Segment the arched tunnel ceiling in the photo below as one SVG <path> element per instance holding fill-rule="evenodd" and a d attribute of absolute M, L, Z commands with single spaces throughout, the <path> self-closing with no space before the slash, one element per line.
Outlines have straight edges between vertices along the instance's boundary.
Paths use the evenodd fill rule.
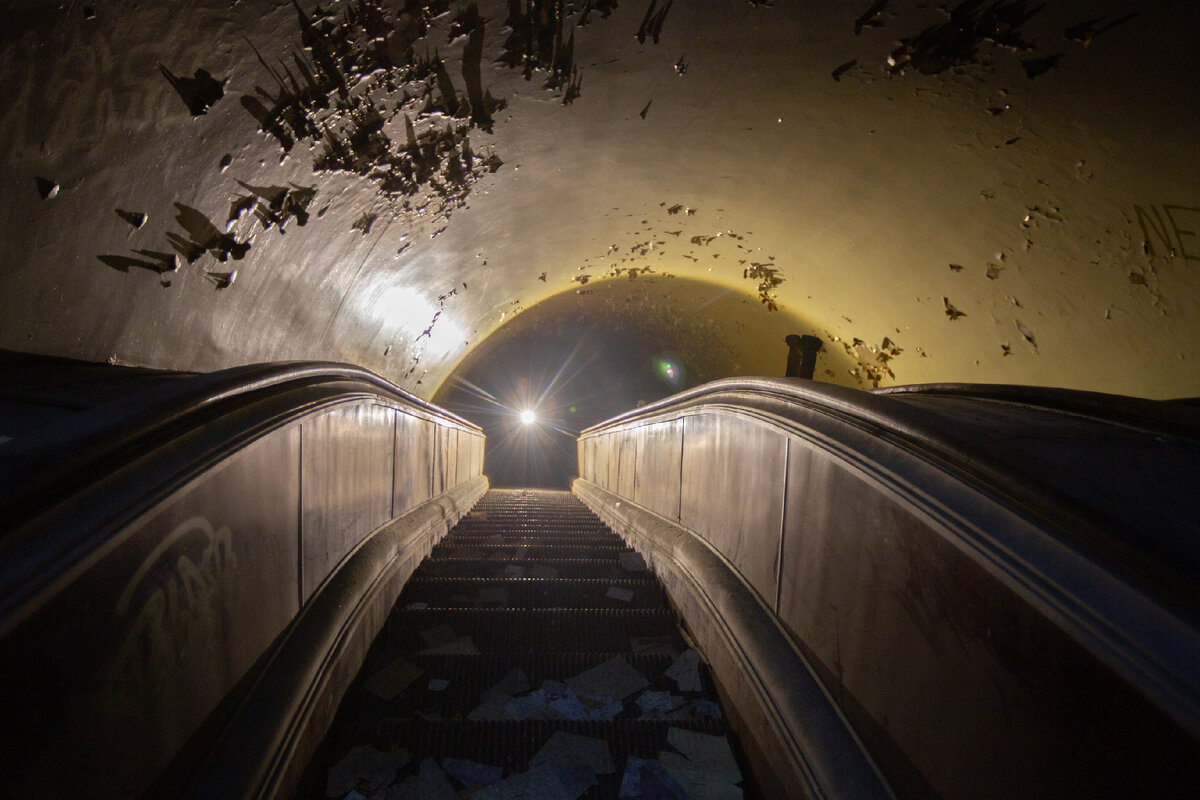
<path fill-rule="evenodd" d="M 705 377 L 783 370 L 783 333 L 815 333 L 828 342 L 818 377 L 850 385 L 956 381 L 1044 384 L 1156 397 L 1200 394 L 1196 355 L 1200 337 L 1200 161 L 1195 3 L 1070 0 L 933 3 L 644 0 L 549 2 L 459 2 L 226 0 L 38 3 L 6 3 L 0 49 L 0 139 L 4 144 L 2 348 L 164 368 L 207 370 L 262 360 L 321 359 L 360 363 L 429 398 L 470 351 L 515 317 L 536 318 L 547 299 L 567 294 L 616 328 L 621 315 L 604 316 L 615 280 L 661 338 L 687 342 Z M 697 307 L 686 288 L 703 285 L 734 301 Z"/>

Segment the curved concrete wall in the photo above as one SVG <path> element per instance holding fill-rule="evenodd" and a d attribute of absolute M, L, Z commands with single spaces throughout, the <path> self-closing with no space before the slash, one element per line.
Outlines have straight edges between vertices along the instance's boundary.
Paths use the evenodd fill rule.
<path fill-rule="evenodd" d="M 322 599 L 332 591 L 344 609 L 325 637 L 308 640 L 318 664 L 346 632 L 369 643 L 375 632 L 362 622 L 364 585 L 374 591 L 370 601 L 386 610 L 417 563 L 487 488 L 482 473 L 483 438 L 479 429 L 415 404 L 354 395 L 320 403 L 204 469 L 115 531 L 61 574 L 33 576 L 40 589 L 4 613 L 2 655 L 4 725 L 11 733 L 3 758 L 6 789 L 17 793 L 123 797 L 139 795 L 171 766 L 197 758 L 264 665 L 280 661 L 278 644 L 294 637 L 294 620 L 318 617 Z M 385 592 L 368 580 L 354 590 L 336 586 L 339 574 L 385 533 L 397 539 L 384 557 L 375 554 L 375 571 L 391 578 Z M 0 540 L 4 564 L 17 564 L 39 541 L 36 525 Z M 275 706 L 278 714 L 312 715 L 293 695 Z M 334 709 L 343 686 L 329 683 L 315 694 Z M 119 470 L 113 479 L 137 479 L 137 465 Z M 234 430 L 223 418 L 207 425 L 212 430 Z M 314 681 L 328 665 L 309 672 Z M 353 675 L 358 663 L 340 667 Z"/>
<path fill-rule="evenodd" d="M 1200 629 L 1127 575 L 1114 571 L 1020 507 L 967 480 L 878 422 L 890 399 L 762 380 L 753 388 L 729 380 L 725 391 L 696 392 L 585 431 L 580 440 L 578 495 L 652 561 L 742 719 L 743 734 L 776 773 L 765 782 L 813 796 L 839 796 L 836 780 L 813 781 L 814 766 L 840 757 L 828 736 L 842 737 L 843 758 L 876 764 L 897 796 L 945 798 L 1183 796 L 1196 785 L 1200 730 L 1195 711 Z M 816 679 L 834 710 L 786 712 L 797 684 Z M 756 609 L 756 621 L 739 621 L 724 598 L 740 591 Z M 754 644 L 778 636 L 785 642 L 767 647 Z M 856 401 L 873 415 L 853 417 Z M 779 659 L 802 665 L 782 670 Z M 706 557 L 718 567 L 696 567 Z"/>

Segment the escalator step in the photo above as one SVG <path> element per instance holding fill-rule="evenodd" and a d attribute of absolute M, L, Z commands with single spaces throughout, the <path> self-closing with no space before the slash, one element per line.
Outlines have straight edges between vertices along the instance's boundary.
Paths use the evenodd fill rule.
<path fill-rule="evenodd" d="M 527 609 L 410 609 L 401 607 L 386 623 L 384 635 L 390 648 L 401 653 L 440 652 L 487 653 L 562 652 L 632 652 L 636 650 L 633 640 L 669 639 L 678 650 L 683 644 L 675 615 L 667 609 Z"/>
<path fill-rule="evenodd" d="M 487 773 L 486 797 L 546 797 L 532 784 L 549 776 L 555 795 L 591 800 L 619 798 L 627 768 L 644 778 L 638 797 L 681 797 L 682 785 L 698 779 L 684 794 L 709 797 L 709 779 L 720 797 L 754 796 L 730 756 L 729 727 L 715 699 L 716 689 L 700 656 L 689 650 L 665 591 L 642 559 L 568 492 L 548 490 L 490 490 L 434 549 L 409 579 L 340 706 L 333 729 L 307 771 L 305 797 L 318 798 L 334 784 L 337 797 L 402 798 L 468 796 L 478 787 L 462 776 L 478 769 Z M 580 768 L 572 759 L 600 748 L 606 769 Z M 353 766 L 348 783 L 331 781 L 343 760 L 356 766 L 355 757 L 383 767 Z M 702 750 L 717 755 L 688 761 Z"/>
<path fill-rule="evenodd" d="M 456 558 L 503 559 L 507 561 L 531 559 L 536 560 L 551 558 L 588 558 L 594 556 L 615 557 L 617 553 L 630 549 L 622 543 L 614 542 L 610 544 L 590 545 L 572 544 L 568 545 L 556 544 L 534 544 L 518 546 L 476 543 L 465 546 L 460 546 L 448 540 L 444 540 L 433 548 L 432 558 Z"/>
<path fill-rule="evenodd" d="M 468 727 L 445 721 L 411 720 L 385 720 L 378 728 L 376 745 L 399 745 L 413 754 L 414 758 L 451 756 L 502 767 L 511 772 L 525 771 L 533 757 L 556 730 L 607 740 L 614 764 L 623 764 L 629 756 L 652 758 L 667 747 L 668 729 L 673 726 L 714 735 L 725 734 L 725 726 L 717 721 L 676 723 L 664 721 L 616 720 L 611 722 L 530 720 L 482 722 Z M 612 794 L 615 798 L 620 776 L 618 771 Z"/>
<path fill-rule="evenodd" d="M 458 557 L 450 555 L 432 555 L 421 564 L 415 575 L 422 576 L 459 577 L 490 577 L 494 578 L 513 577 L 616 578 L 625 577 L 629 575 L 616 558 L 593 559 L 579 558 L 540 558 L 534 563 L 513 564 L 509 561 Z"/>
<path fill-rule="evenodd" d="M 432 608 L 566 608 L 575 609 L 598 608 L 663 608 L 666 603 L 665 593 L 658 582 L 648 578 L 592 579 L 546 578 L 470 578 L 414 577 L 406 585 L 399 602 L 403 606 L 422 601 Z"/>
<path fill-rule="evenodd" d="M 489 533 L 479 532 L 468 535 L 456 533 L 442 540 L 441 544 L 451 544 L 457 546 L 505 546 L 510 547 L 540 545 L 590 546 L 595 545 L 600 546 L 625 548 L 624 543 L 613 534 L 578 534 L 547 532 L 543 535 L 533 535 L 521 533 Z"/>
<path fill-rule="evenodd" d="M 551 705 L 568 681 L 616 657 L 612 654 L 512 654 L 496 656 L 409 656 L 398 659 L 371 658 L 362 671 L 367 678 L 347 693 L 342 712 L 350 739 L 370 740 L 384 721 L 421 718 L 428 720 L 512 721 L 522 716 L 537 719 L 568 717 L 573 706 Z M 629 694 L 614 715 L 617 720 L 670 720 L 681 724 L 720 725 L 723 719 L 715 703 L 706 700 L 712 691 L 705 667 L 699 669 L 703 689 L 683 692 L 667 673 L 676 659 L 673 653 L 618 656 L 645 678 L 646 685 Z"/>

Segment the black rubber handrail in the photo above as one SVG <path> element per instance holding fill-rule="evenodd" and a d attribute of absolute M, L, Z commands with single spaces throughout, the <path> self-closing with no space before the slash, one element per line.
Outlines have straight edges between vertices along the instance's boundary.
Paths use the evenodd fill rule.
<path fill-rule="evenodd" d="M 130 399 L 100 405 L 80 415 L 80 421 L 38 444 L 46 450 L 44 463 L 27 482 L 0 498 L 4 532 L 0 537 L 0 559 L 5 567 L 0 576 L 0 626 L 7 631 L 28 613 L 27 604 L 61 575 L 92 556 L 112 532 L 234 450 L 317 409 L 360 397 L 372 397 L 421 412 L 483 434 L 477 425 L 415 397 L 372 372 L 351 365 L 315 362 L 252 365 L 171 381 Z M 57 453 L 70 452 L 67 462 Z"/>
<path fill-rule="evenodd" d="M 1169 559 L 1129 547 L 1125 530 L 1104 514 L 1066 496 L 1028 472 L 1021 472 L 976 441 L 948 430 L 944 418 L 904 399 L 942 395 L 1018 404 L 1113 424 L 1159 438 L 1176 439 L 1194 449 L 1200 439 L 1200 411 L 1186 404 L 1036 387 L 942 384 L 867 391 L 802 380 L 767 378 L 737 378 L 714 381 L 626 413 L 583 430 L 580 438 L 685 409 L 717 404 L 752 409 L 786 419 L 809 413 L 850 424 L 918 456 L 1042 526 L 1060 532 L 1062 537 L 1101 559 L 1187 618 L 1200 620 L 1200 588 L 1184 566 Z"/>
<path fill-rule="evenodd" d="M 20 442 L 8 449 L 24 456 L 28 462 L 26 480 L 0 489 L 0 519 L 4 520 L 1 531 L 15 529 L 88 483 L 98 469 L 108 472 L 139 457 L 170 436 L 200 425 L 245 403 L 307 387 L 343 383 L 358 386 L 362 391 L 404 403 L 479 432 L 479 426 L 412 395 L 366 368 L 332 362 L 283 362 L 248 365 L 161 383 L 140 394 L 96 406 L 80 414 L 76 423 L 61 427 L 32 444 L 38 449 L 34 454 L 25 453 Z"/>
<path fill-rule="evenodd" d="M 1181 521 L 1171 536 L 1186 543 L 1186 553 L 1175 554 L 1172 547 L 1145 547 L 1158 530 L 1143 531 L 1141 542 L 1099 505 L 1090 508 L 1084 498 L 1066 495 L 1041 476 L 1035 463 L 1002 458 L 1003 436 L 977 437 L 967 428 L 948 424 L 942 409 L 900 399 L 898 392 L 878 393 L 787 379 L 752 378 L 717 380 L 583 430 L 581 440 L 708 410 L 759 419 L 899 488 L 921 509 L 932 509 L 974 552 L 1071 625 L 1076 634 L 1120 672 L 1143 687 L 1161 708 L 1193 735 L 1200 735 L 1194 654 L 1200 652 L 1200 590 L 1195 581 L 1195 517 Z M 1130 400 L 1110 418 L 1099 395 L 1074 396 L 1067 390 L 1025 390 L 1020 387 L 982 387 L 978 393 L 956 385 L 932 387 L 926 396 L 955 395 L 996 403 L 1017 404 L 1104 422 L 1177 445 L 1181 463 L 1200 470 L 1200 446 L 1190 432 L 1197 410 L 1181 403 Z M 1148 421 L 1129 411 L 1147 407 Z M 903 393 L 916 402 L 921 390 L 911 389 Z M 1004 518 L 1024 521 L 1014 528 Z"/>

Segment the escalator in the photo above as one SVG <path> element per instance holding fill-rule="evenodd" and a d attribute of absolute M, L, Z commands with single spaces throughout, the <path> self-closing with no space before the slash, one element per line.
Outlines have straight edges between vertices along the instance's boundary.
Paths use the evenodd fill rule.
<path fill-rule="evenodd" d="M 0 784 L 12 796 L 267 798 L 539 797 L 1190 798 L 1200 781 L 1200 549 L 1195 487 L 1200 480 L 1200 413 L 1194 405 L 1026 387 L 932 386 L 864 392 L 800 381 L 744 379 L 713 382 L 582 431 L 572 492 L 487 489 L 483 430 L 358 368 L 333 364 L 265 364 L 198 376 L 2 357 L 0 364 L 0 682 L 4 732 Z"/>
<path fill-rule="evenodd" d="M 325 745 L 311 764 L 300 797 L 455 798 L 462 791 L 484 798 L 755 797 L 738 785 L 747 773 L 733 756 L 728 729 L 706 669 L 686 639 L 664 593 L 643 560 L 567 491 L 492 489 L 434 550 L 409 580 L 341 706 Z"/>

